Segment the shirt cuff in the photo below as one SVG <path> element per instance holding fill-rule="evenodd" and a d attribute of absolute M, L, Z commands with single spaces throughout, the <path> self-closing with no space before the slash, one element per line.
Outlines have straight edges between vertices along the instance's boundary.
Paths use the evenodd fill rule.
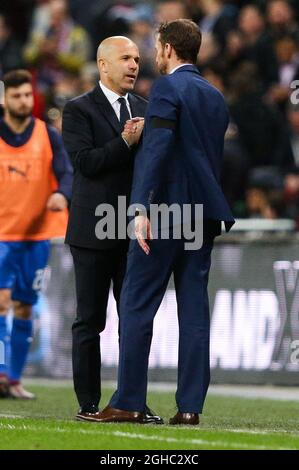
<path fill-rule="evenodd" d="M 121 136 L 124 141 L 129 149 L 131 148 L 131 147 L 127 141 L 123 136 Z"/>

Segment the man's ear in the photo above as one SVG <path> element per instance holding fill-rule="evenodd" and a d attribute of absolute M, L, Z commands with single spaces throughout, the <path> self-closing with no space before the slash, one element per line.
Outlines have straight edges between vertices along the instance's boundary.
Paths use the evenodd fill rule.
<path fill-rule="evenodd" d="M 98 67 L 101 72 L 106 73 L 107 71 L 107 64 L 105 60 L 100 58 L 99 60 L 98 58 Z"/>
<path fill-rule="evenodd" d="M 166 43 L 165 45 L 165 49 L 166 55 L 168 59 L 172 56 L 171 55 L 173 48 L 171 45 L 172 44 Z"/>

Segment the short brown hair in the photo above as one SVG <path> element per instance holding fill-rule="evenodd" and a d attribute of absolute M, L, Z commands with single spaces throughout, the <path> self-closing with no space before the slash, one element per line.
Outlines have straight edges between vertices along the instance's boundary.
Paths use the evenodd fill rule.
<path fill-rule="evenodd" d="M 163 47 L 168 43 L 173 47 L 179 59 L 196 64 L 198 54 L 201 44 L 202 36 L 199 27 L 192 21 L 188 19 L 178 19 L 173 21 L 162 23 L 158 29 L 159 39 Z"/>
<path fill-rule="evenodd" d="M 6 73 L 3 77 L 3 81 L 5 89 L 7 89 L 11 87 L 15 88 L 20 86 L 26 83 L 28 83 L 32 85 L 32 76 L 30 72 L 26 70 L 21 69 L 17 69 Z"/>

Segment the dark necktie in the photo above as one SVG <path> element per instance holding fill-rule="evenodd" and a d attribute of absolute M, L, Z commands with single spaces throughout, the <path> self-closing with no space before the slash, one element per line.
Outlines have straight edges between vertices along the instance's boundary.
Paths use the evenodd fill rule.
<path fill-rule="evenodd" d="M 127 106 L 125 98 L 121 97 L 117 100 L 120 104 L 120 123 L 121 131 L 123 131 L 124 126 L 127 120 L 131 119 Z"/>

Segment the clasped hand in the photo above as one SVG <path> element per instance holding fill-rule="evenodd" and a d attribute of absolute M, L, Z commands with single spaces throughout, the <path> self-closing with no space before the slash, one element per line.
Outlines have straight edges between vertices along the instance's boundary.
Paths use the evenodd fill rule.
<path fill-rule="evenodd" d="M 143 130 L 144 124 L 144 118 L 140 117 L 135 117 L 130 120 L 126 121 L 123 132 L 122 131 L 122 136 L 127 142 L 130 146 L 138 143 L 140 139 L 141 134 Z"/>

